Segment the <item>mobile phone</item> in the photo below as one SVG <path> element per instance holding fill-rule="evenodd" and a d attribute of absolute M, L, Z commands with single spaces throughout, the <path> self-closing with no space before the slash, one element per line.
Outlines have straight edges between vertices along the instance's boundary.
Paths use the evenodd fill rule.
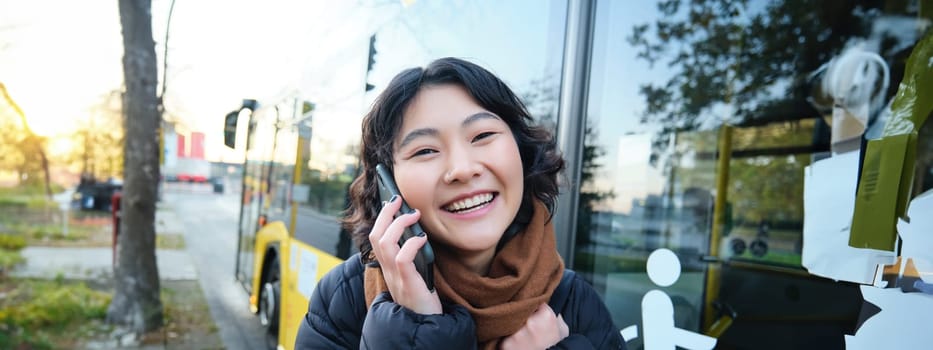
<path fill-rule="evenodd" d="M 381 164 L 377 164 L 376 169 L 378 180 L 378 185 L 381 201 L 389 201 L 393 195 L 398 197 L 402 202 L 400 210 L 395 215 L 396 218 L 402 215 L 415 212 L 407 204 L 402 197 L 392 175 L 386 167 Z M 434 254 L 430 244 L 426 241 L 414 259 L 414 263 L 417 271 L 422 277 L 429 291 L 434 291 L 434 279 L 433 272 Z M 410 226 L 406 227 L 399 240 L 398 244 L 401 246 L 410 238 L 418 236 L 426 236 L 418 221 Z"/>

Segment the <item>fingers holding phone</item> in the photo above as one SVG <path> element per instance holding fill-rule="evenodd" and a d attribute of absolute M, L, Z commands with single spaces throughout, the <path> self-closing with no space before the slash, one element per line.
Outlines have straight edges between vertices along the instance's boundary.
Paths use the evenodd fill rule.
<path fill-rule="evenodd" d="M 424 280 L 415 267 L 415 260 L 420 250 L 428 242 L 425 236 L 412 237 L 399 247 L 399 240 L 406 228 L 416 223 L 420 216 L 419 211 L 394 217 L 401 207 L 401 200 L 398 196 L 384 205 L 374 225 L 369 237 L 375 257 L 380 263 L 386 283 L 395 302 L 419 314 L 440 314 L 442 309 L 438 296 L 434 291 L 428 289 Z"/>
<path fill-rule="evenodd" d="M 409 207 L 403 198 L 401 198 L 401 194 L 390 170 L 382 164 L 377 164 L 375 168 L 377 175 L 377 184 L 380 197 L 384 202 L 389 202 L 398 199 L 400 202 L 400 208 L 393 214 L 396 219 L 401 215 L 414 213 L 413 209 Z M 429 242 L 425 242 L 414 257 L 414 263 L 417 270 L 429 291 L 434 291 L 433 267 L 434 257 L 433 250 Z M 398 243 L 401 247 L 409 238 L 424 236 L 426 235 L 420 224 L 417 221 L 406 226 L 403 230 Z"/>

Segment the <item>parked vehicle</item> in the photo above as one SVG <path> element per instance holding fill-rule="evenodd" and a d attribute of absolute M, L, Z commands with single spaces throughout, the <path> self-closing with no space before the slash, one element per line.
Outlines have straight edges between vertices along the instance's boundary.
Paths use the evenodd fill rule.
<path fill-rule="evenodd" d="M 76 189 L 72 197 L 72 207 L 82 210 L 88 210 L 111 211 L 112 207 L 111 199 L 114 193 L 122 190 L 122 181 L 117 179 L 111 179 L 101 182 L 92 179 L 88 180 L 83 180 Z"/>
<path fill-rule="evenodd" d="M 207 160 L 194 158 L 180 157 L 174 163 L 165 165 L 162 170 L 164 178 L 168 182 L 207 183 L 210 177 L 210 164 Z"/>

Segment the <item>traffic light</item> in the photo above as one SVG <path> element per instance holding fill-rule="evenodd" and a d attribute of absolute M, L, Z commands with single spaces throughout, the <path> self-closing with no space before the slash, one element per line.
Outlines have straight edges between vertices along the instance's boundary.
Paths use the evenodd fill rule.
<path fill-rule="evenodd" d="M 235 144 L 237 123 L 238 119 L 239 110 L 228 113 L 225 117 L 224 128 L 224 145 L 232 149 L 235 149 Z"/>
<path fill-rule="evenodd" d="M 376 52 L 375 43 L 376 37 L 374 33 L 370 38 L 369 45 L 368 57 L 367 68 L 367 80 L 365 86 L 365 91 L 369 91 L 373 90 L 375 86 L 368 82 L 368 73 L 373 69 L 375 62 L 375 58 Z"/>
<path fill-rule="evenodd" d="M 371 71 L 373 69 L 375 62 L 375 57 L 376 53 L 375 44 L 376 37 L 374 33 L 370 38 L 369 44 L 368 61 L 367 68 L 367 72 Z"/>

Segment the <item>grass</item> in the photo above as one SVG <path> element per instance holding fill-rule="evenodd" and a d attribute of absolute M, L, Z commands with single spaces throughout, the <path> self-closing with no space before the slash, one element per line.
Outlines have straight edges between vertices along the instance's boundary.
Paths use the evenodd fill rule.
<path fill-rule="evenodd" d="M 111 247 L 113 243 L 113 222 L 110 214 L 97 212 L 71 212 L 67 232 L 61 223 L 61 215 L 56 209 L 53 216 L 40 209 L 17 208 L 15 213 L 3 213 L 0 206 L 0 240 L 4 236 L 20 237 L 25 240 L 25 244 L 31 246 L 74 247 Z M 156 237 L 156 244 L 158 249 L 185 249 L 184 236 L 178 233 L 160 232 Z"/>
<path fill-rule="evenodd" d="M 113 285 L 110 281 L 91 285 L 82 281 L 66 280 L 60 278 L 52 280 L 22 279 L 0 279 L 0 349 L 52 349 L 81 348 L 90 343 L 113 345 L 111 337 L 114 327 L 105 322 L 106 311 L 112 296 Z M 223 347 L 202 292 L 197 281 L 162 281 L 161 299 L 163 304 L 164 324 L 160 329 L 144 334 L 140 338 L 141 345 L 162 345 L 167 348 L 219 349 Z"/>
<path fill-rule="evenodd" d="M 161 297 L 164 309 L 164 326 L 160 330 L 144 335 L 142 340 L 144 344 L 163 344 L 167 348 L 221 349 L 223 346 L 218 333 L 218 329 L 213 321 L 206 301 L 197 281 L 161 281 L 162 287 Z"/>
<path fill-rule="evenodd" d="M 0 233 L 0 279 L 8 271 L 12 269 L 15 266 L 25 261 L 19 252 L 26 245 L 25 241 L 22 237 Z"/>
<path fill-rule="evenodd" d="M 0 197 L 0 208 L 6 207 L 7 208 L 13 207 L 39 209 L 54 208 L 58 206 L 56 202 L 48 200 L 44 197 L 22 196 L 12 196 Z"/>
<path fill-rule="evenodd" d="M 156 247 L 159 249 L 172 249 L 179 250 L 185 248 L 185 242 L 184 237 L 180 234 L 158 234 L 156 237 Z"/>
<path fill-rule="evenodd" d="M 0 212 L 13 208 L 29 208 L 34 209 L 57 208 L 58 204 L 45 196 L 45 191 L 44 187 L 36 186 L 21 186 L 9 188 L 0 188 Z M 61 186 L 56 185 L 52 189 L 54 194 L 64 190 Z"/>
<path fill-rule="evenodd" d="M 26 241 L 22 237 L 8 234 L 0 233 L 0 249 L 15 250 L 19 250 L 25 247 Z"/>
<path fill-rule="evenodd" d="M 112 281 L 80 281 L 57 278 L 50 280 L 6 277 L 3 272 L 24 261 L 18 250 L 30 246 L 111 247 L 113 238 L 111 213 L 74 211 L 70 212 L 67 234 L 62 226 L 62 215 L 56 203 L 45 200 L 44 192 L 30 193 L 13 189 L 0 189 L 0 349 L 64 349 L 90 347 L 92 343 L 98 348 L 116 348 L 113 338 L 114 327 L 105 322 L 106 312 L 114 289 Z M 165 348 L 219 349 L 224 348 L 197 280 L 187 281 L 161 281 L 161 296 L 164 309 L 165 324 L 160 329 L 140 336 L 141 346 L 162 344 Z M 184 235 L 174 233 L 156 235 L 157 249 L 185 249 Z"/>
<path fill-rule="evenodd" d="M 45 187 L 38 184 L 34 184 L 28 186 L 0 187 L 0 198 L 14 196 L 45 196 Z M 51 186 L 52 193 L 58 193 L 63 191 L 64 189 L 61 185 L 53 184 Z"/>
<path fill-rule="evenodd" d="M 99 246 L 103 247 L 111 245 L 112 235 L 109 223 L 105 225 L 83 223 L 81 219 L 71 219 L 66 230 L 61 223 L 54 224 L 31 221 L 29 222 L 6 222 L 0 221 L 11 235 L 22 237 L 28 246 L 73 246 L 80 247 Z"/>
<path fill-rule="evenodd" d="M 25 261 L 19 252 L 37 237 L 51 231 L 48 224 L 28 220 L 43 217 L 42 213 L 49 212 L 46 200 L 40 194 L 39 199 L 4 192 L 0 197 L 0 226 L 3 230 L 0 234 L 0 349 L 39 349 L 72 348 L 76 340 L 108 327 L 102 323 L 110 297 L 108 293 L 90 289 L 84 282 L 69 282 L 59 278 L 47 280 L 7 278 L 4 272 Z"/>
<path fill-rule="evenodd" d="M 69 225 L 67 231 L 62 225 L 41 224 L 21 230 L 21 231 L 26 232 L 31 241 L 36 245 L 40 242 L 59 241 L 76 241 L 83 240 L 90 236 L 97 228 L 76 226 Z"/>
<path fill-rule="evenodd" d="M 15 348 L 36 349 L 72 348 L 75 340 L 103 331 L 107 331 L 107 326 L 102 322 L 111 296 L 107 293 L 91 289 L 83 282 L 71 282 L 60 279 L 52 280 L 16 279 L 0 279 L 0 329 L 0 348 L 9 349 Z"/>
<path fill-rule="evenodd" d="M 0 248 L 0 276 L 11 269 L 15 266 L 25 261 L 21 255 L 18 250 L 14 250 L 4 249 Z"/>

